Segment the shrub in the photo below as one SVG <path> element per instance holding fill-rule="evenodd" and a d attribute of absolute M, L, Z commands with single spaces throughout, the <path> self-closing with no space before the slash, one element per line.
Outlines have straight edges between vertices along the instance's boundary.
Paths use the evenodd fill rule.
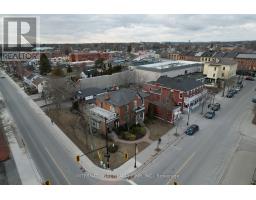
<path fill-rule="evenodd" d="M 60 68 L 56 68 L 52 70 L 52 75 L 56 76 L 60 76 L 60 77 L 64 76 L 64 73 L 62 69 Z"/>
<path fill-rule="evenodd" d="M 113 144 L 109 146 L 109 151 L 110 153 L 114 153 L 118 151 L 118 145 L 117 145 L 113 143 Z"/>
<path fill-rule="evenodd" d="M 133 134 L 129 132 L 124 132 L 123 137 L 123 139 L 127 140 L 132 141 L 136 140 L 136 135 Z"/>

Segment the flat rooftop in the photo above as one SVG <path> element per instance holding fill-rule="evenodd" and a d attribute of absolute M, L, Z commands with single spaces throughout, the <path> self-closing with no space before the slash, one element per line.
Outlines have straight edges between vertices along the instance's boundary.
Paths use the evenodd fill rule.
<path fill-rule="evenodd" d="M 203 63 L 201 62 L 186 61 L 176 60 L 164 60 L 164 61 L 151 64 L 141 65 L 135 66 L 135 68 L 143 70 L 154 71 L 159 72 L 163 72 L 175 70 L 188 68 L 192 67 L 196 67 L 203 66 Z"/>

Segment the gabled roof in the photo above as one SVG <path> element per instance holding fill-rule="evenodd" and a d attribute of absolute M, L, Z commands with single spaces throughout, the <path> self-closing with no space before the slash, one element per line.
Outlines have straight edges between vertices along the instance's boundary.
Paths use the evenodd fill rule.
<path fill-rule="evenodd" d="M 35 85 L 38 85 L 44 81 L 44 79 L 40 77 L 38 77 L 36 78 L 31 82 Z"/>
<path fill-rule="evenodd" d="M 213 57 L 217 58 L 221 58 L 225 56 L 226 53 L 224 52 L 215 52 L 213 56 Z"/>
<path fill-rule="evenodd" d="M 238 54 L 236 58 L 240 58 L 251 59 L 256 59 L 256 54 Z"/>
<path fill-rule="evenodd" d="M 201 86 L 204 85 L 201 81 L 198 81 L 192 78 L 184 77 L 175 77 L 173 78 L 165 76 L 160 76 L 157 81 L 153 82 L 154 83 L 158 83 L 163 86 L 172 89 L 174 89 L 182 91 L 189 91 L 196 88 Z"/>
<path fill-rule="evenodd" d="M 216 53 L 213 51 L 207 51 L 205 52 L 200 56 L 205 57 L 211 57 Z"/>
<path fill-rule="evenodd" d="M 234 52 L 226 52 L 226 53 L 224 57 L 229 58 L 235 58 L 239 53 L 240 52 L 236 52 L 232 51 Z"/>
<path fill-rule="evenodd" d="M 187 56 L 195 56 L 196 52 L 192 51 L 187 51 L 189 52 L 185 52 L 184 55 Z"/>
<path fill-rule="evenodd" d="M 198 52 L 196 53 L 195 54 L 196 57 L 200 57 L 205 53 L 203 52 Z"/>
<path fill-rule="evenodd" d="M 37 75 L 32 73 L 31 75 L 30 73 L 30 75 L 26 77 L 26 79 L 31 80 L 37 76 Z"/>
<path fill-rule="evenodd" d="M 75 92 L 75 96 L 82 98 L 86 98 L 85 97 L 98 95 L 106 92 L 107 91 L 99 88 L 93 87 L 89 87 L 91 88 L 87 88 L 80 90 L 79 90 Z"/>
<path fill-rule="evenodd" d="M 217 65 L 215 64 L 219 65 L 217 64 L 222 65 L 233 65 L 237 63 L 236 61 L 235 61 L 231 58 L 218 58 L 214 61 L 211 61 L 210 64 L 214 64 Z"/>
<path fill-rule="evenodd" d="M 136 96 L 140 96 L 144 98 L 145 97 L 149 95 L 143 92 L 139 92 L 139 95 L 138 93 L 136 90 L 134 90 L 127 88 L 123 88 L 121 89 L 116 91 L 108 92 L 108 94 L 105 94 L 99 95 L 95 98 L 98 99 L 102 101 L 107 101 L 109 104 L 117 106 L 127 105 L 128 104 L 136 98 Z M 108 95 L 108 99 L 106 99 L 106 95 Z"/>

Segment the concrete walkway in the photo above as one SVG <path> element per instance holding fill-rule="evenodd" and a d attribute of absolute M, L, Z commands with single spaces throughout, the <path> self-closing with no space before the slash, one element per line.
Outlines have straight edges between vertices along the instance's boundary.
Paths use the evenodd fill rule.
<path fill-rule="evenodd" d="M 149 143 L 147 144 L 151 144 L 153 141 L 149 138 L 150 136 L 150 130 L 146 127 L 145 126 L 146 132 L 145 136 L 144 136 L 141 138 L 137 140 L 131 141 L 120 139 L 117 134 L 113 131 L 112 132 L 111 134 L 110 134 L 115 142 L 118 142 L 126 144 L 138 144 L 144 142 Z"/>
<path fill-rule="evenodd" d="M 175 146 L 175 143 L 182 139 L 184 130 L 187 126 L 186 125 L 186 118 L 184 115 L 182 119 L 178 126 L 178 133 L 181 135 L 178 137 L 174 136 L 176 128 L 172 128 L 168 133 L 161 137 L 160 151 L 156 151 L 156 147 L 158 146 L 158 141 L 153 141 L 150 145 L 137 155 L 137 163 L 136 161 L 137 168 L 134 168 L 135 159 L 133 158 L 130 159 L 121 166 L 113 170 L 105 169 L 101 168 L 96 165 L 86 156 L 81 157 L 79 165 L 82 170 L 87 176 L 91 176 L 99 179 L 106 180 L 115 181 L 119 179 L 129 178 L 140 172 L 144 167 L 153 162 L 156 157 L 165 151 L 171 145 Z M 82 155 L 83 153 L 63 132 L 56 124 L 52 124 L 50 119 L 42 110 L 25 92 L 21 90 L 19 86 L 6 74 L 7 77 L 16 88 L 18 92 L 22 95 L 29 101 L 30 105 L 33 109 L 42 119 L 42 123 L 46 126 L 52 127 L 54 133 L 53 137 L 54 137 L 65 147 L 67 155 L 73 158 L 75 160 L 76 155 Z M 196 123 L 196 116 L 192 115 L 191 114 L 190 119 L 191 123 Z"/>
<path fill-rule="evenodd" d="M 42 183 L 41 177 L 40 176 L 30 156 L 25 147 L 25 145 L 21 139 L 17 138 L 18 137 L 16 133 L 17 129 L 13 120 L 11 116 L 6 108 L 2 108 L 1 113 L 2 123 L 4 127 L 4 131 L 7 137 L 7 138 L 11 152 L 12 158 L 15 162 L 20 179 L 22 184 L 27 185 L 37 185 Z M 1 92 L 0 93 L 0 99 L 3 99 Z"/>
<path fill-rule="evenodd" d="M 133 157 L 121 166 L 113 170 L 103 169 L 97 166 L 86 156 L 81 157 L 79 165 L 83 170 L 87 176 L 91 176 L 99 179 L 106 180 L 111 180 L 115 181 L 119 179 L 128 179 L 135 176 L 143 170 L 146 166 L 154 161 L 156 157 L 164 152 L 168 148 L 172 146 L 174 148 L 179 141 L 183 139 L 184 135 L 184 131 L 187 127 L 187 115 L 182 115 L 182 118 L 177 125 L 177 130 L 179 137 L 175 136 L 176 131 L 176 127 L 174 127 L 168 131 L 165 135 L 161 137 L 161 142 L 159 146 L 160 151 L 156 151 L 156 147 L 158 146 L 158 141 L 150 141 L 150 145 L 137 155 L 137 168 L 134 167 L 135 160 Z M 42 123 L 46 126 L 52 127 L 54 130 L 54 137 L 64 146 L 66 150 L 67 156 L 71 156 L 75 160 L 76 155 L 83 155 L 82 151 L 68 138 L 56 124 L 52 124 L 50 119 L 31 98 L 24 93 L 18 86 L 15 82 L 11 80 L 13 84 L 17 87 L 18 92 L 20 92 L 29 102 L 31 106 L 34 110 L 42 119 Z M 202 116 L 200 113 L 201 112 L 200 107 L 190 115 L 190 124 L 197 123 L 197 121 L 201 120 Z M 228 102 L 228 100 L 221 97 L 221 94 L 217 94 L 214 101 L 224 104 Z"/>

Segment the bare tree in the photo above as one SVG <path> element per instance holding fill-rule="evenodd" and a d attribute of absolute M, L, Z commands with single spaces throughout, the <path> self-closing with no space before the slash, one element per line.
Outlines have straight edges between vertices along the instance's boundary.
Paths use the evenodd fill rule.
<path fill-rule="evenodd" d="M 53 104 L 54 105 L 56 106 L 56 109 L 61 109 L 61 105 L 63 101 L 70 99 L 74 93 L 76 89 L 75 85 L 73 85 L 72 81 L 66 78 L 58 77 L 50 77 L 47 81 L 46 87 L 45 89 Z"/>

